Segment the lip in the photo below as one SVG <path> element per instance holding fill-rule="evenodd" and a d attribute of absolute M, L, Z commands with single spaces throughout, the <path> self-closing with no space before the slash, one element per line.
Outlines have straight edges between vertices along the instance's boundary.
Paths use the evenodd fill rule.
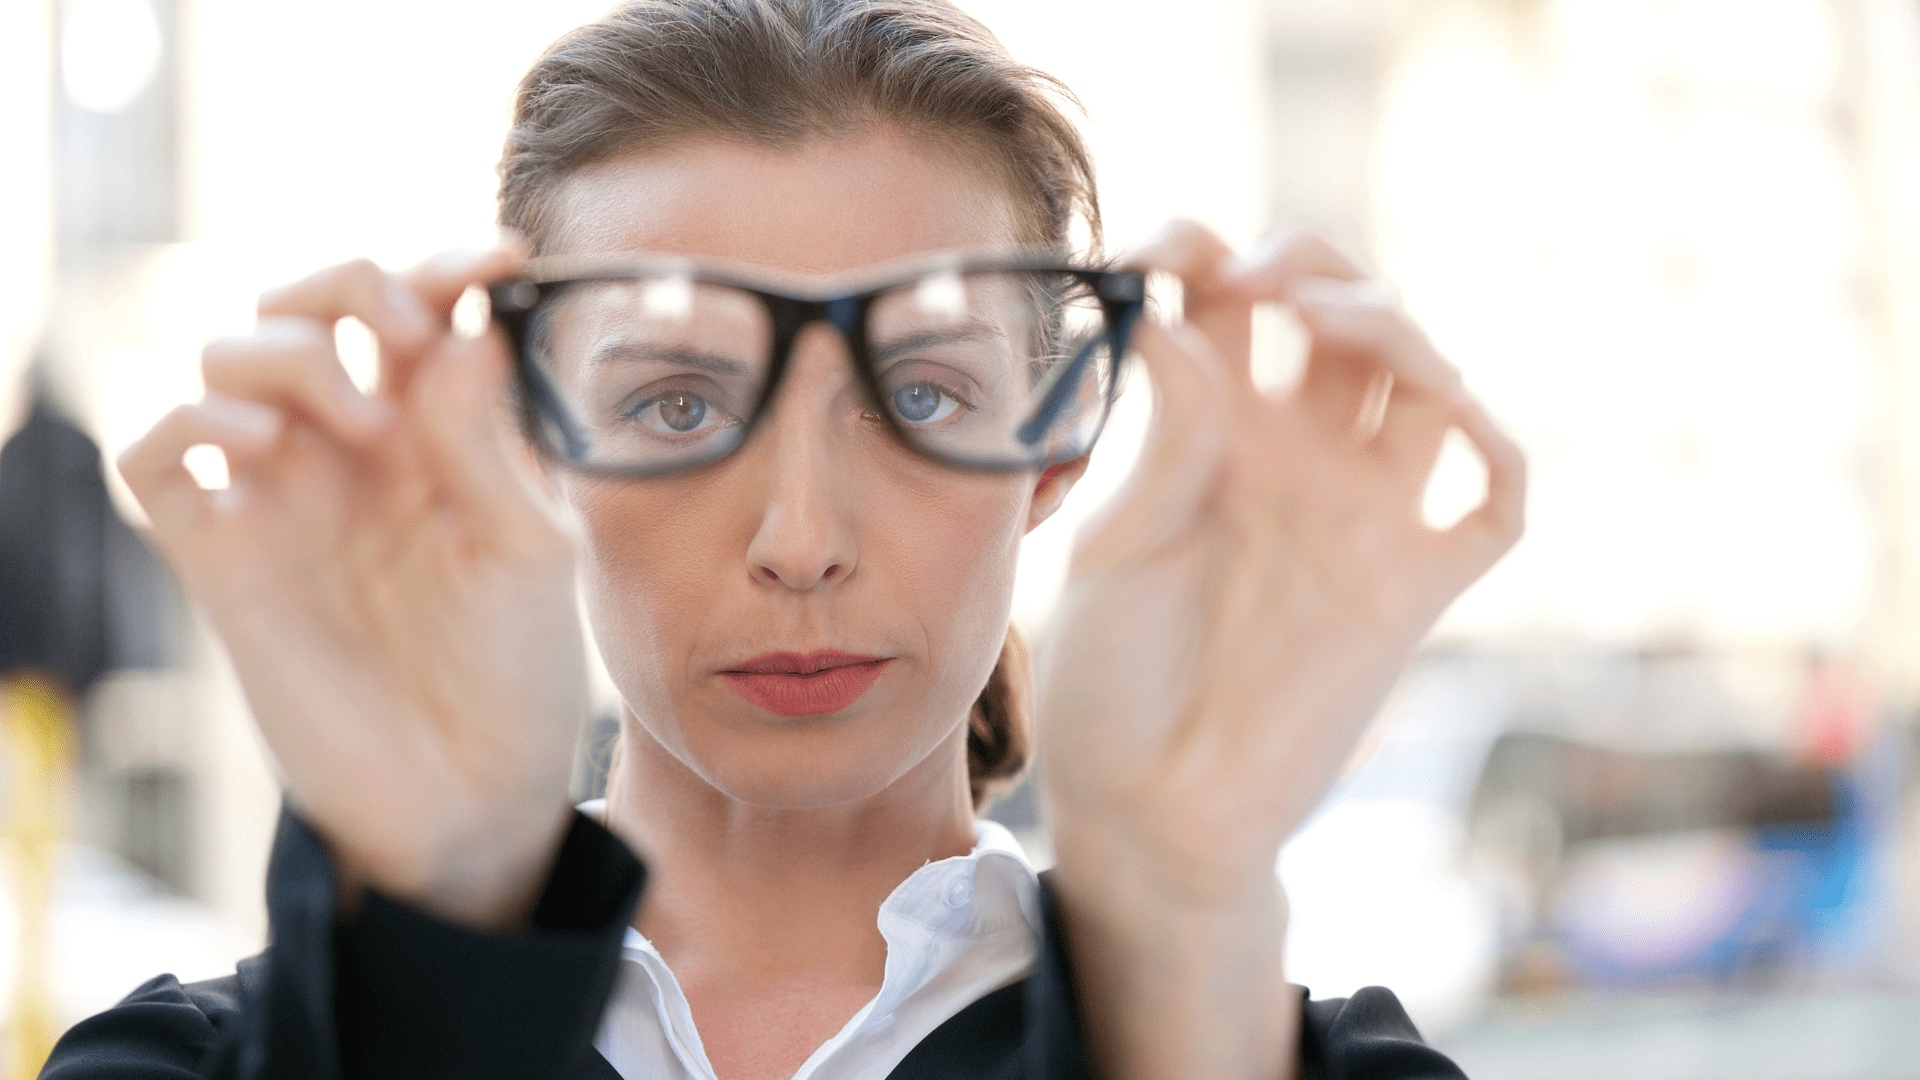
<path fill-rule="evenodd" d="M 843 710 L 856 702 L 881 675 L 892 658 L 851 654 L 829 649 L 805 653 L 766 653 L 718 672 L 747 701 L 775 714 L 788 717 L 822 715 Z"/>

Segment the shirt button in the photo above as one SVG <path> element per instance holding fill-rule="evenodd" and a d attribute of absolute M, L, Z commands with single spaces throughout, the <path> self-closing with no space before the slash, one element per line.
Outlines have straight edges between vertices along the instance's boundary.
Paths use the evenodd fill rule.
<path fill-rule="evenodd" d="M 963 907 L 970 902 L 973 891 L 973 884 L 969 876 L 961 876 L 953 879 L 946 888 L 944 899 L 948 906 L 955 908 Z"/>

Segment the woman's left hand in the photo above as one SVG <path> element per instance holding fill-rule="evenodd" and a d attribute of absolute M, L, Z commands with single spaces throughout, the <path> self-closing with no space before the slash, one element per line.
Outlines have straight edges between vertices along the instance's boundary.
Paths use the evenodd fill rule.
<path fill-rule="evenodd" d="M 1138 347 L 1154 380 L 1158 408 L 1142 457 L 1126 487 L 1078 539 L 1056 638 L 1041 679 L 1040 738 L 1059 860 L 1059 890 L 1087 1003 L 1089 1032 L 1110 1076 L 1290 1076 L 1297 1005 L 1279 967 L 1286 917 L 1274 870 L 1279 848 L 1327 792 L 1403 667 L 1443 609 L 1517 540 L 1523 526 L 1524 462 L 1382 285 L 1320 237 L 1299 233 L 1260 259 L 1236 264 L 1220 239 L 1194 225 L 1177 225 L 1133 265 L 1178 273 L 1186 300 L 1183 324 L 1141 326 Z M 1448 529 L 1431 528 L 1421 514 L 1424 491 L 1447 431 L 1461 429 L 1488 463 L 1486 501 Z M 1251 311 L 1261 303 L 1290 303 L 1311 335 L 1307 367 L 1296 386 L 1272 394 L 1256 388 L 1250 366 Z M 1193 994 L 1182 1013 L 1179 970 L 1192 968 Z M 1139 1007 L 1159 1012 L 1158 1022 L 1130 1022 Z M 1183 1041 L 1181 1016 L 1199 1029 Z"/>

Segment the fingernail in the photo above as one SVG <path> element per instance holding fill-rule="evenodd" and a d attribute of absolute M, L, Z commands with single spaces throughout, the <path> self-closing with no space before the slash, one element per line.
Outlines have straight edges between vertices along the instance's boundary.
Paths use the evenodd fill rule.
<path fill-rule="evenodd" d="M 489 252 L 474 248 L 457 248 L 440 252 L 427 260 L 426 267 L 435 273 L 448 276 L 456 276 L 468 273 L 473 266 L 486 257 Z"/>
<path fill-rule="evenodd" d="M 496 246 L 523 259 L 533 256 L 533 248 L 529 239 L 517 229 L 503 228 L 498 235 Z"/>
<path fill-rule="evenodd" d="M 283 417 L 279 410 L 254 402 L 209 394 L 202 402 L 202 411 L 216 421 L 234 429 L 240 434 L 256 442 L 265 443 L 277 437 L 283 424 Z"/>
<path fill-rule="evenodd" d="M 1224 277 L 1233 278 L 1272 262 L 1279 250 L 1278 242 L 1267 241 L 1260 244 L 1248 251 L 1234 254 L 1223 264 L 1222 271 Z"/>

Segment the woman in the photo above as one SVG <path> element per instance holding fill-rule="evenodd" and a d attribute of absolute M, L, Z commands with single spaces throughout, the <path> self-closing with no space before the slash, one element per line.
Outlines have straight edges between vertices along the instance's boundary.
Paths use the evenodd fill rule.
<path fill-rule="evenodd" d="M 532 250 L 437 258 L 402 278 L 351 263 L 264 296 L 255 333 L 206 348 L 206 399 L 175 411 L 120 462 L 162 546 L 223 637 L 290 790 L 268 885 L 274 945 L 230 978 L 183 988 L 165 976 L 67 1034 L 44 1076 L 690 1076 L 697 1077 L 1453 1075 L 1382 991 L 1306 1005 L 1280 969 L 1286 910 L 1272 871 L 1279 846 L 1324 793 L 1396 673 L 1446 603 L 1509 547 L 1519 532 L 1523 465 L 1421 335 L 1352 262 L 1310 235 L 1242 260 L 1200 228 L 1179 225 L 1132 262 L 1181 276 L 1185 319 L 1169 327 L 1138 319 L 1137 278 L 978 254 L 1066 242 L 1077 222 L 1099 237 L 1089 160 L 1043 80 L 941 0 L 638 0 L 556 43 L 523 82 L 502 166 L 502 219 Z M 977 809 L 1026 759 L 1026 670 L 1007 620 L 1019 538 L 1053 512 L 1080 475 L 1129 335 L 1159 394 L 1153 432 L 1129 486 L 1080 539 L 1037 710 L 1059 864 L 1043 886 Z M 601 825 L 564 800 L 582 688 L 575 573 L 625 713 Z M 1421 523 L 1419 497 L 1445 430 L 1473 438 L 1491 466 L 1487 504 L 1445 533 Z M 1284 397 L 1262 395 L 1247 372 L 1251 309 L 1292 303 L 1314 338 L 1304 380 Z M 379 391 L 357 392 L 331 351 L 333 321 L 362 319 L 382 343 Z M 465 288 L 519 280 L 494 290 L 496 330 L 466 338 L 449 326 Z M 228 454 L 232 488 L 202 492 L 180 465 L 185 449 L 206 442 Z M 522 424 L 508 437 L 495 409 L 512 369 Z"/>

